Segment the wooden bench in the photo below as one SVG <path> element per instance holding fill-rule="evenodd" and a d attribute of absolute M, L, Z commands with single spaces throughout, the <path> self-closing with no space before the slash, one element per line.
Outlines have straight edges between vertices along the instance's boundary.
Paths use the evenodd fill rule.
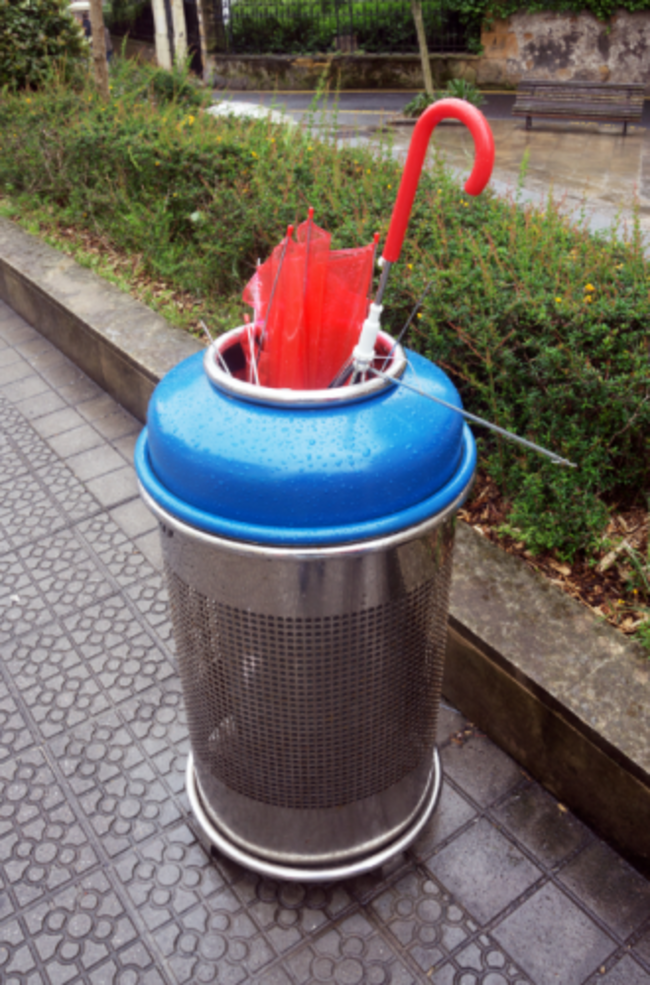
<path fill-rule="evenodd" d="M 639 122 L 643 111 L 645 83 L 627 83 L 553 82 L 537 80 L 524 80 L 518 86 L 512 115 L 526 117 L 526 129 L 531 130 L 533 116 L 556 118 L 566 118 L 596 122 L 623 122 L 623 136 L 627 131 L 628 122 Z"/>

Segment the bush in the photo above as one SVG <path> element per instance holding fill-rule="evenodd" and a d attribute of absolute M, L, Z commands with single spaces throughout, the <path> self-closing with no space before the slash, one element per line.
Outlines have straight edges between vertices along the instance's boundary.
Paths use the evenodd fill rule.
<path fill-rule="evenodd" d="M 534 550 L 553 549 L 565 558 L 592 547 L 600 535 L 609 507 L 645 503 L 644 494 L 650 487 L 650 372 L 648 366 L 647 325 L 650 319 L 650 271 L 637 226 L 600 238 L 561 216 L 551 200 L 542 208 L 525 207 L 489 194 L 470 200 L 440 165 L 422 176 L 400 264 L 388 282 L 384 325 L 397 333 L 428 280 L 434 280 L 409 343 L 445 368 L 457 383 L 468 409 L 555 451 L 578 464 L 575 470 L 562 469 L 515 445 L 478 430 L 482 464 L 510 501 L 509 527 Z M 214 325 L 254 271 L 257 257 L 266 257 L 290 224 L 302 220 L 313 203 L 317 221 L 332 232 L 335 249 L 368 242 L 376 230 L 384 237 L 402 171 L 387 147 L 374 154 L 361 147 L 339 149 L 305 131 L 208 115 L 159 97 L 138 68 L 117 63 L 111 103 L 101 102 L 92 88 L 77 93 L 58 85 L 43 93 L 10 96 L 0 104 L 0 187 L 18 206 L 47 208 L 51 221 L 99 232 L 120 248 L 138 256 L 146 270 L 210 302 Z"/>
<path fill-rule="evenodd" d="M 7 86 L 11 88 L 37 87 L 50 77 L 56 67 L 62 68 L 69 75 L 74 66 L 88 55 L 88 47 L 78 24 L 68 12 L 66 0 L 0 0 L 0 87 Z"/>

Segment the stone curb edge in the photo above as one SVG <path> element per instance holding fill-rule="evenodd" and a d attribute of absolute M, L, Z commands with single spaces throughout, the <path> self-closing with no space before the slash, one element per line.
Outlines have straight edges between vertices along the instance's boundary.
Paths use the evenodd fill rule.
<path fill-rule="evenodd" d="M 458 524 L 450 606 L 449 635 L 443 693 L 472 721 L 645 874 L 650 876 L 650 735 L 647 726 L 650 703 L 650 664 L 640 649 L 526 567 L 519 559 L 508 556 L 464 524 Z M 203 347 L 199 343 L 120 290 L 5 219 L 0 219 L 0 298 L 53 343 L 139 420 L 145 422 L 147 402 L 159 378 L 180 361 Z"/>

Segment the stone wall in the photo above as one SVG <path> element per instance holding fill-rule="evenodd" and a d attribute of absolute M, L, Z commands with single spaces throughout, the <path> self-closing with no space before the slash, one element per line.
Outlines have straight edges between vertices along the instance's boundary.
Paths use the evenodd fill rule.
<path fill-rule="evenodd" d="M 527 76 L 547 80 L 609 82 L 643 82 L 650 85 L 650 12 L 630 13 L 619 10 L 607 23 L 586 12 L 576 15 L 543 12 L 531 14 L 518 13 L 505 20 L 494 22 L 490 29 L 482 32 L 484 52 L 477 66 L 477 80 L 480 85 L 513 86 Z"/>

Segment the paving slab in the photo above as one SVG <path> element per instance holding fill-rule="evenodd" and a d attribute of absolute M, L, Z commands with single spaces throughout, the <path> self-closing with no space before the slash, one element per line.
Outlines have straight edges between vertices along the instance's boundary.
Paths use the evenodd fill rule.
<path fill-rule="evenodd" d="M 414 846 L 378 872 L 337 885 L 279 884 L 248 872 L 202 846 L 183 789 L 189 741 L 164 587 L 153 545 L 158 534 L 140 502 L 120 429 L 95 430 L 96 420 L 124 419 L 123 410 L 82 382 L 71 386 L 72 367 L 46 360 L 33 371 L 41 381 L 26 397 L 10 378 L 0 382 L 0 978 L 3 984 L 168 985 L 251 982 L 255 985 L 305 985 L 316 982 L 466 985 L 650 985 L 650 895 L 646 881 L 451 706 L 441 708 L 439 737 L 446 773 L 439 808 Z M 0 363 L 21 335 L 21 321 L 0 302 Z M 56 439 L 93 427 L 98 444 L 72 456 Z M 103 471 L 90 477 L 84 470 L 94 454 Z"/>

